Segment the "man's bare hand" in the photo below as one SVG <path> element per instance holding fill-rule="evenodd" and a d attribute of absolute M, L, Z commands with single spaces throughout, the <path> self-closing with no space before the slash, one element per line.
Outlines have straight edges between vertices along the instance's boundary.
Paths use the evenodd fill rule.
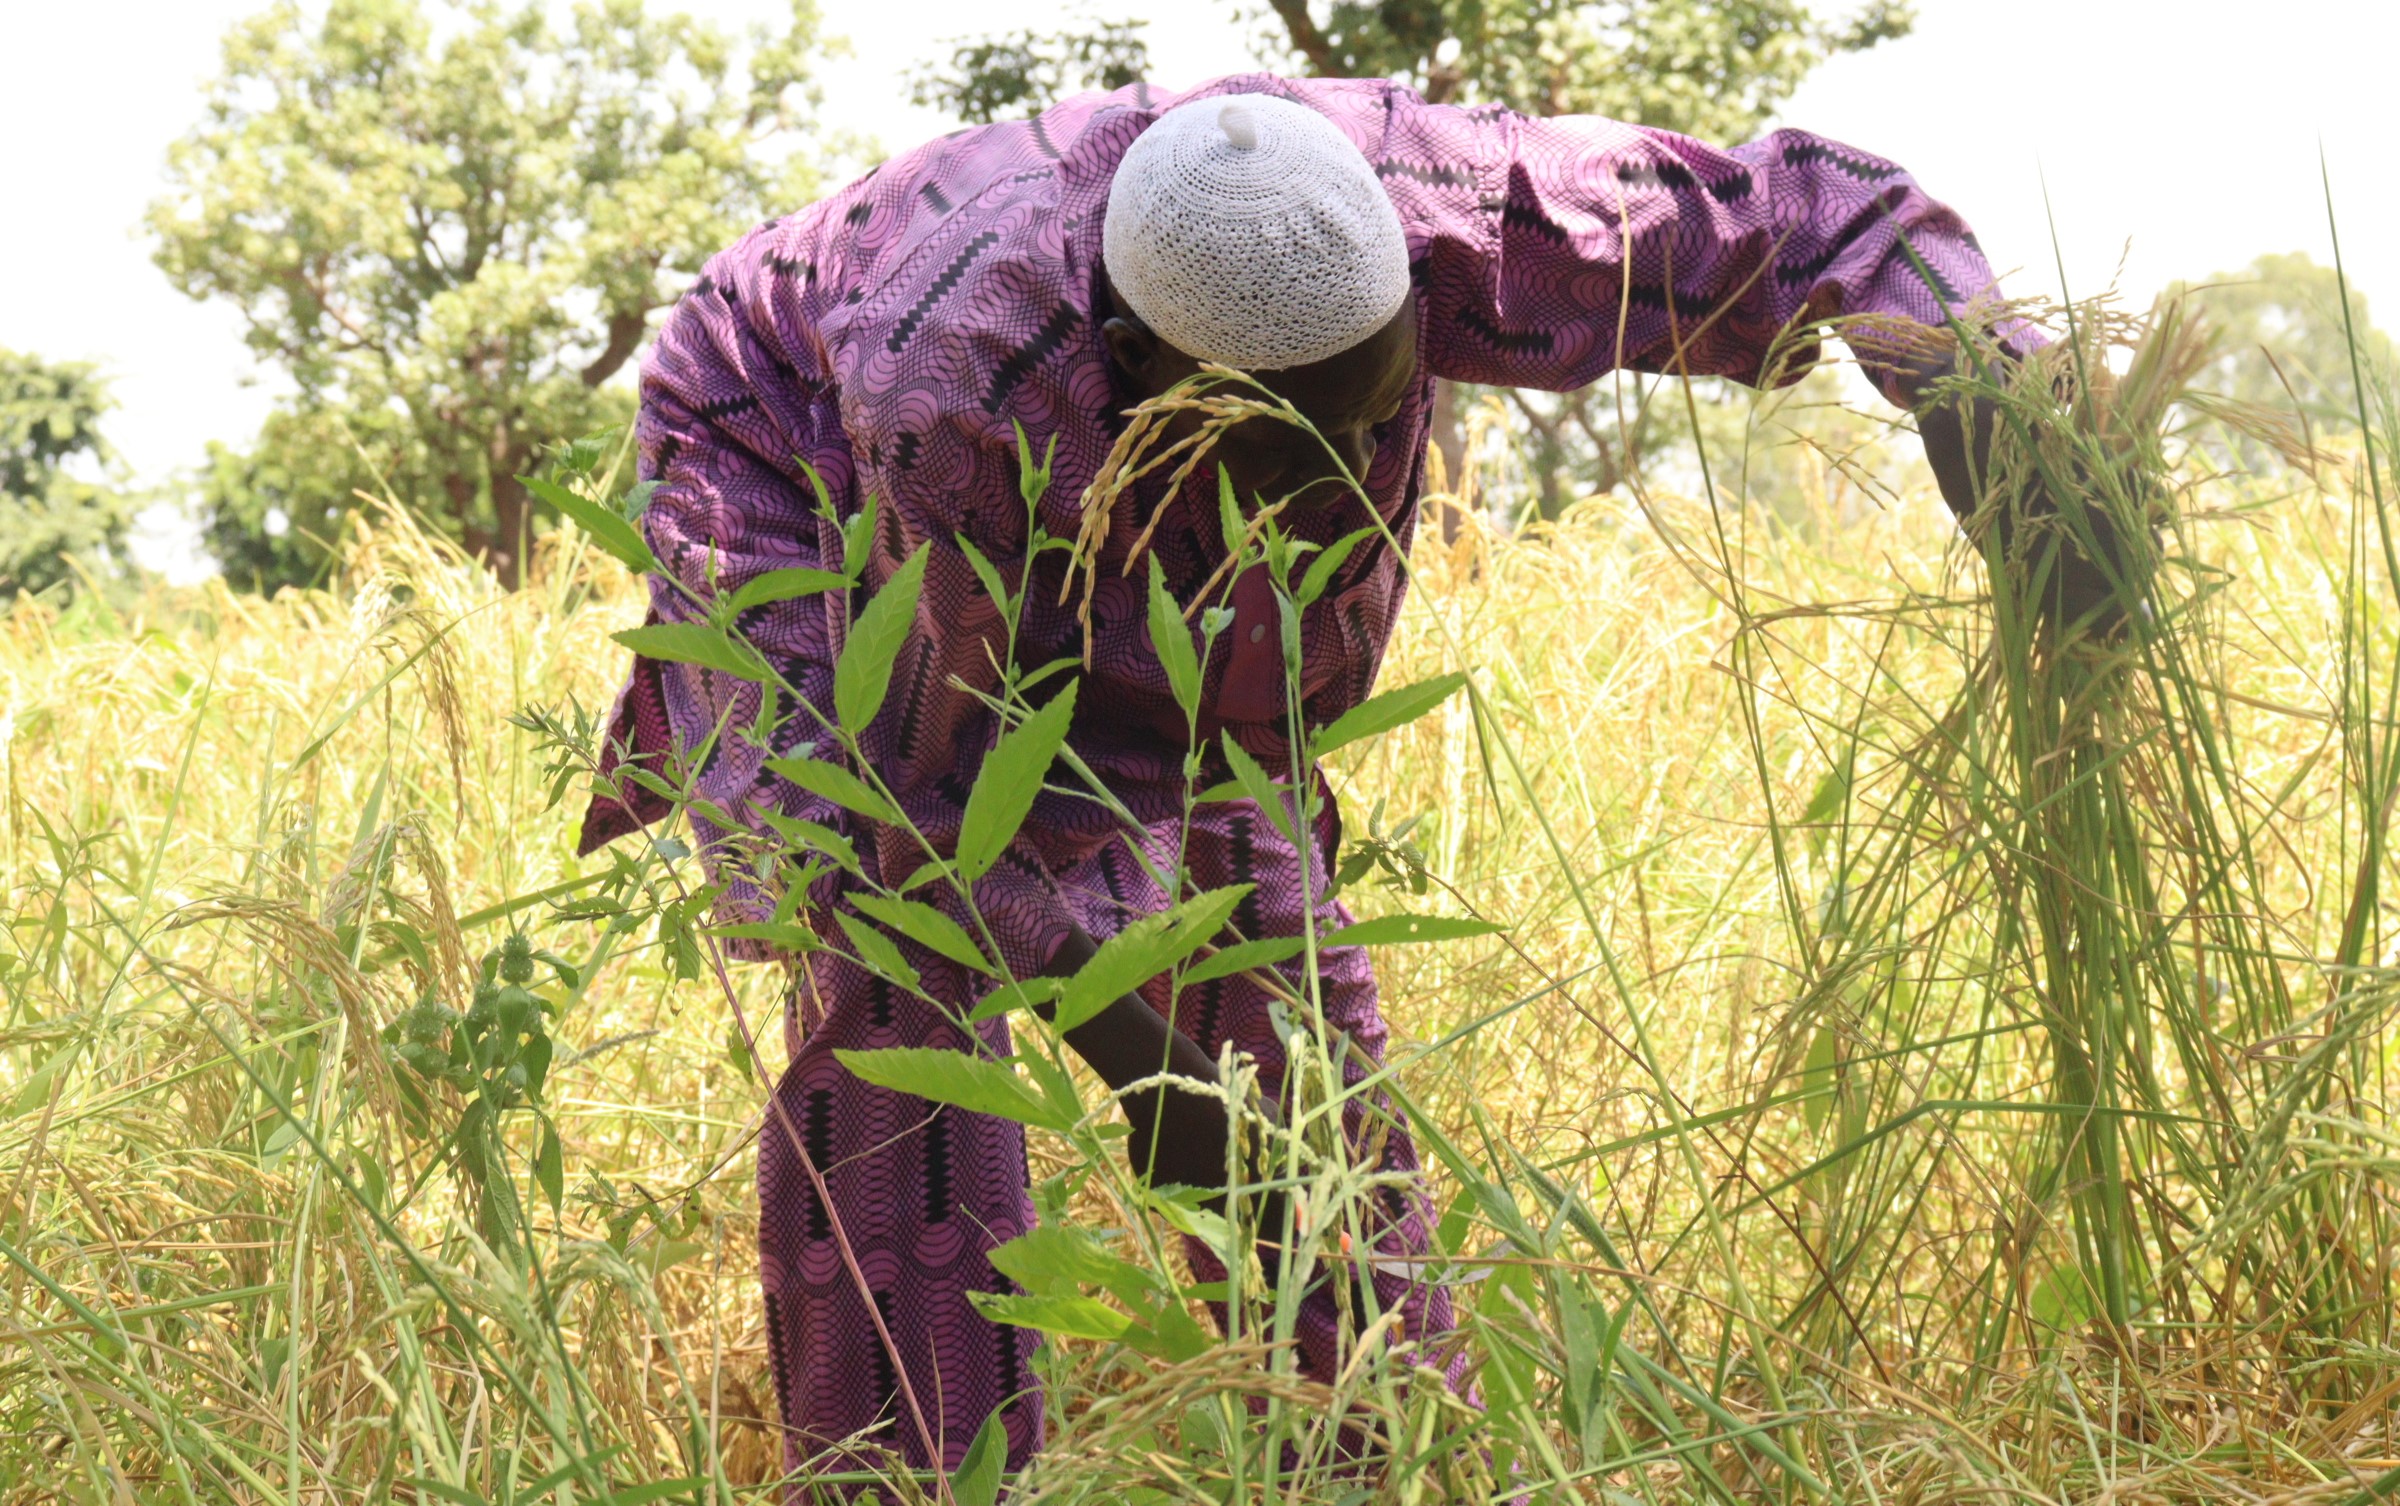
<path fill-rule="evenodd" d="M 2006 568 L 2045 572 L 2038 604 L 2045 620 L 2059 628 L 2080 624 L 2105 635 L 2122 627 L 2129 603 L 2145 602 L 2157 555 L 2156 535 L 2130 538 L 2106 507 L 2084 504 L 2071 527 L 2042 476 L 2021 480 L 2021 495 L 1989 499 L 1995 504 L 1978 540 L 1997 571 Z M 1979 394 L 1970 398 L 1933 390 L 1951 368 L 1946 359 L 1917 373 L 1919 428 L 1929 462 L 1947 504 L 1972 537 L 1994 479 L 1990 464 L 1995 438 L 2007 423 L 2029 421 L 2006 413 L 1995 399 Z M 2084 463 L 2072 464 L 2066 483 L 2086 489 L 2091 479 Z"/>

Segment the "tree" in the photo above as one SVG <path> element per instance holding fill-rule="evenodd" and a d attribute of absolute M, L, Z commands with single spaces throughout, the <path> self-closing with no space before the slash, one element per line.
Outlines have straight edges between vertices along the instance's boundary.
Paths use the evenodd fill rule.
<path fill-rule="evenodd" d="M 120 549 L 133 506 L 125 495 L 102 482 L 73 473 L 78 469 L 105 472 L 116 460 L 97 424 L 113 404 L 90 365 L 52 362 L 0 349 L 0 590 L 37 593 L 73 583 L 75 576 L 65 557 L 74 555 L 90 565 L 105 565 Z"/>
<path fill-rule="evenodd" d="M 969 124 L 987 124 L 1009 115 L 1034 116 L 1056 100 L 1085 89 L 1115 90 L 1142 78 L 1149 68 L 1147 44 L 1140 36 L 1143 21 L 1095 22 L 1093 30 L 1038 33 L 1030 30 L 958 41 L 946 63 L 918 65 L 911 73 L 911 98 L 917 105 L 940 109 Z"/>
<path fill-rule="evenodd" d="M 1905 35 L 1914 23 L 1909 0 L 1869 0 L 1842 21 L 1824 21 L 1802 0 L 1336 0 L 1268 0 L 1269 13 L 1282 29 L 1285 59 L 1321 76 L 1405 77 L 1434 102 L 1495 103 L 1532 115 L 1593 114 L 1655 126 L 1723 144 L 1755 134 L 1823 59 Z M 1651 447 L 1665 425 L 1649 407 L 1629 431 L 1618 423 L 1617 405 L 1588 388 L 1563 394 L 1500 390 L 1523 432 L 1530 510 L 1552 517 L 1575 498 L 1612 489 Z M 1482 393 L 1442 383 L 1431 419 L 1431 437 L 1453 475 L 1465 458 L 1458 413 Z"/>
<path fill-rule="evenodd" d="M 242 312 L 254 352 L 289 373 L 295 386 L 247 455 L 212 454 L 203 490 L 215 537 L 241 573 L 265 585 L 315 574 L 363 485 L 390 492 L 513 584 L 520 578 L 531 527 L 522 475 L 544 444 L 624 420 L 631 400 L 612 380 L 625 370 L 658 310 L 766 204 L 793 206 L 814 196 L 814 171 L 788 145 L 815 102 L 807 67 L 818 41 L 811 0 L 795 0 L 789 28 L 740 40 L 683 16 L 650 17 L 639 0 L 582 0 L 560 19 L 543 2 L 334 0 L 314 27 L 286 0 L 230 33 L 201 125 L 170 151 L 171 190 L 150 211 L 158 265 L 191 297 L 226 299 Z"/>
<path fill-rule="evenodd" d="M 1906 35 L 1914 20 L 1909 0 L 1871 0 L 1841 22 L 1822 21 L 1801 0 L 1344 0 L 1267 0 L 1291 59 L 1318 76 L 1407 78 L 1433 102 L 1498 103 L 1531 115 L 1600 114 L 1725 142 L 1753 133 L 1825 57 Z"/>
<path fill-rule="evenodd" d="M 1802 0 L 1266 0 L 1264 62 L 1317 76 L 1402 78 L 1433 102 L 1496 103 L 1533 115 L 1596 113 L 1727 143 L 1751 137 L 1825 57 L 1904 36 L 1914 23 L 1910 0 L 1867 0 L 1841 20 L 1823 20 Z M 990 38 L 959 46 L 948 64 L 921 69 L 915 97 L 971 121 L 992 119 L 1006 109 L 1035 113 L 1068 91 L 1103 81 L 1071 64 L 1101 46 L 1101 33 L 1070 31 L 1047 37 Z M 1646 419 L 1631 434 L 1621 433 L 1612 404 L 1588 389 L 1570 394 L 1503 393 L 1524 434 L 1531 507 L 1550 515 L 1575 497 L 1611 488 L 1658 425 Z M 1432 437 L 1454 476 L 1465 455 L 1458 413 L 1481 394 L 1441 383 L 1431 421 Z M 1021 86 L 998 92 L 984 77 L 996 62 L 1015 58 L 1050 62 L 1020 69 Z"/>
<path fill-rule="evenodd" d="M 2287 411 L 2297 408 L 2317 430 L 2355 426 L 2359 412 L 2358 370 L 2388 383 L 2400 370 L 2393 341 L 2371 323 L 2365 296 L 2352 287 L 2346 321 L 2338 272 L 2298 252 L 2263 255 L 2241 272 L 2221 273 L 2197 284 L 2174 284 L 2167 295 L 2189 297 L 2220 334 L 2219 353 L 2206 386 L 2241 402 Z M 2354 337 L 2358 368 L 2352 365 Z"/>

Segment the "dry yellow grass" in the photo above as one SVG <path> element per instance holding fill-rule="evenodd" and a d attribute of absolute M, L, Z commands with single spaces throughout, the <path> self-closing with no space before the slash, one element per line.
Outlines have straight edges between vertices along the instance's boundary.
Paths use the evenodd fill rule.
<path fill-rule="evenodd" d="M 1531 534 L 1427 542 L 1386 685 L 1472 663 L 1479 692 L 1339 760 L 1350 835 L 1409 818 L 1439 903 L 1507 923 L 1507 936 L 1380 957 L 1402 1078 L 1424 1118 L 1511 1192 L 1549 1252 L 1509 1257 L 1543 1297 L 1508 1340 L 1535 1356 L 1529 1416 L 1575 1478 L 1556 1499 L 2347 1499 L 2393 1467 L 2389 1098 L 2389 921 L 2377 916 L 2366 971 L 2328 974 L 2359 860 L 2358 733 L 2393 734 L 2357 706 L 2361 642 L 2385 684 L 2396 616 L 2356 455 L 2263 481 L 2186 474 L 2189 557 L 2224 576 L 2191 630 L 2230 767 L 2216 809 L 2255 841 L 2247 890 L 2294 1014 L 2269 1021 L 2199 961 L 2190 994 L 2124 1020 L 2127 1160 L 2146 1297 L 2137 1325 L 2111 1329 L 2085 1288 L 2054 1116 L 2034 1114 L 2057 1075 L 2045 979 L 2013 965 L 2011 866 L 1994 855 L 1993 734 L 1960 709 L 1995 678 L 1988 605 L 1929 487 L 1878 509 L 1836 483 L 1784 504 L 1785 522 L 1685 498 L 1595 502 Z M 756 1297 L 751 1147 L 763 1095 L 710 985 L 676 980 L 643 930 L 627 937 L 563 1016 L 548 1102 L 565 1134 L 566 1217 L 538 1279 L 475 1241 L 427 1144 L 409 1141 L 377 1030 L 500 938 L 503 906 L 603 869 L 570 857 L 574 798 L 550 807 L 533 737 L 505 719 L 527 703 L 605 705 L 622 663 L 607 634 L 639 619 L 635 584 L 562 533 L 519 594 L 387 521 L 331 591 L 262 601 L 214 589 L 150 596 L 123 618 L 22 607 L 0 625 L 0 1241 L 0 1500 L 381 1500 L 422 1474 L 494 1500 L 555 1467 L 539 1422 L 593 1409 L 616 1477 L 761 1483 L 778 1470 Z M 1180 1400 L 1252 1381 L 1256 1357 L 1225 1353 L 1175 1372 L 1085 1344 L 1059 1363 L 1069 1417 L 1044 1490 L 1214 1499 L 1143 1453 L 1183 1435 L 1121 1416 L 1127 1366 Z M 1640 1307 L 1600 1385 L 1624 1396 L 1600 1422 L 1565 1410 L 1576 1341 L 1550 1268 L 1601 1320 Z M 412 968 L 352 922 L 398 905 L 443 955 Z M 537 903 L 512 912 L 539 944 L 582 957 L 600 928 Z M 781 980 L 757 967 L 735 977 L 752 1019 L 773 1019 Z M 1439 1475 L 1386 1480 L 1389 1499 L 1435 1499 Z M 1647 1400 L 1671 1375 L 1709 1402 Z M 2168 797 L 2141 805 L 2171 850 Z"/>

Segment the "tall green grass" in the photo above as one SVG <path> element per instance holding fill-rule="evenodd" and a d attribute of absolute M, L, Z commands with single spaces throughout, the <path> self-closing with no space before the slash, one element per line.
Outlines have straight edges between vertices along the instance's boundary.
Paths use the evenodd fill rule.
<path fill-rule="evenodd" d="M 2391 1336 L 2390 853 L 2399 662 L 2389 398 L 2258 476 L 2209 471 L 2213 426 L 2262 422 L 2186 391 L 2193 332 L 2088 307 L 2037 381 L 1972 366 L 1957 385 L 1994 405 L 1996 506 L 2038 476 L 2058 515 L 1976 527 L 2017 559 L 1987 572 L 1929 496 L 1838 527 L 1797 499 L 1751 506 L 1744 480 L 1800 416 L 1759 403 L 1747 454 L 1718 455 L 1706 494 L 1591 503 L 1553 527 L 1428 541 L 1384 686 L 1458 687 L 1329 758 L 1359 848 L 1353 903 L 1447 918 L 1458 939 L 1378 954 L 1396 1045 L 1378 1087 L 1406 1106 L 1441 1207 L 1438 1278 L 1454 1283 L 1480 1405 L 1461 1402 L 1408 1347 L 1374 1341 L 1331 1389 L 1299 1376 L 1281 1340 L 1305 1260 L 1238 1280 L 1234 1338 L 1204 1328 L 1170 1234 L 1197 1227 L 1243 1257 L 1249 1234 L 1161 1199 L 1126 1173 L 1103 1093 L 1021 1012 L 1020 1057 L 958 1092 L 1021 1093 L 1051 1248 L 1014 1317 L 1070 1330 L 1044 1346 L 1053 1435 L 1020 1500 L 1818 1500 L 2379 1498 L 2400 1481 Z M 637 603 L 607 464 L 586 452 L 530 590 L 507 596 L 395 517 L 360 538 L 333 589 L 261 603 L 219 591 L 6 620 L 0 1063 L 0 1500 L 771 1500 L 782 1469 L 756 1306 L 750 1159 L 774 1070 L 775 969 L 723 964 L 702 867 L 671 837 L 578 865 L 566 819 Z M 1304 1030 L 1290 1134 L 1269 1137 L 1291 1227 L 1266 1232 L 1335 1259 L 1370 1190 L 1330 1136 L 1347 1089 Z M 2112 632 L 2061 632 L 2039 605 L 2060 546 L 2150 537 L 2125 574 L 2150 604 Z M 997 1482 L 973 1464 L 951 1479 L 881 1471 L 886 1498 L 980 1500 Z M 1298 598 L 1311 565 L 1267 520 L 1247 530 Z M 1334 1446 L 1345 1417 L 1380 1440 L 1363 1472 Z M 1013 757 L 1041 752 L 1032 698 L 1017 699 Z"/>

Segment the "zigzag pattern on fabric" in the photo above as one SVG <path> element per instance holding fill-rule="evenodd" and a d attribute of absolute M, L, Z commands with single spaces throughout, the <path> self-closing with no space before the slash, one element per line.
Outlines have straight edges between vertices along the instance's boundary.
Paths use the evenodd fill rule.
<path fill-rule="evenodd" d="M 1032 120 L 967 130 L 895 158 L 819 203 L 758 227 L 710 263 L 645 358 L 636 439 L 653 498 L 642 527 L 676 585 L 655 584 L 650 621 L 688 620 L 690 603 L 778 568 L 840 564 L 841 536 L 817 511 L 817 480 L 843 516 L 875 497 L 882 511 L 863 590 L 780 603 L 745 617 L 752 638 L 810 703 L 827 708 L 849 611 L 920 546 L 927 560 L 917 622 L 862 751 L 931 841 L 949 842 L 995 725 L 969 686 L 988 688 L 1005 629 L 956 540 L 1013 570 L 1027 550 L 1014 431 L 1053 451 L 1054 480 L 1033 521 L 1056 538 L 1077 534 L 1079 498 L 1111 450 L 1128 404 L 1099 336 L 1100 234 L 1114 165 L 1151 119 L 1186 98 L 1268 92 L 1319 110 L 1364 151 L 1404 225 L 1424 366 L 1361 479 L 1370 505 L 1408 549 L 1436 378 L 1570 389 L 1620 366 L 1752 379 L 1793 320 L 1867 311 L 1936 324 L 1990 290 L 1991 273 L 1964 224 L 1889 163 L 1796 131 L 1727 151 L 1622 123 L 1433 106 L 1391 83 L 1239 76 L 1170 97 L 1141 86 L 1070 100 Z M 804 958 L 778 1103 L 760 1141 L 761 1271 L 778 1393 L 794 1463 L 861 1435 L 919 1465 L 953 1466 L 986 1416 L 1002 1414 L 1016 1465 L 1042 1440 L 1030 1331 L 986 1322 L 969 1294 L 1010 1290 L 987 1252 L 1031 1226 L 1023 1137 L 1013 1125 L 871 1088 L 839 1066 L 835 1049 L 971 1044 L 941 1011 L 824 952 Z M 1143 576 L 1122 573 L 1139 523 L 1164 509 L 1152 547 L 1177 598 L 1189 604 L 1226 549 L 1210 480 L 1173 499 L 1156 476 L 1118 509 L 1102 558 L 1072 745 L 1137 820 L 1153 860 L 1169 862 L 1183 794 L 1183 720 L 1148 639 Z M 975 897 L 1008 967 L 1038 969 L 1072 926 L 1099 938 L 1166 903 L 1099 804 L 1047 794 Z M 769 750 L 718 737 L 696 793 L 735 824 L 694 821 L 702 852 L 721 861 L 767 811 L 819 822 L 848 837 L 870 876 L 910 873 L 923 854 L 905 834 L 862 821 L 766 771 L 769 753 L 829 756 L 821 727 L 799 714 Z M 1377 546 L 1354 553 L 1301 621 L 1304 714 L 1321 725 L 1368 696 L 1406 594 L 1399 555 Z M 638 660 L 608 724 L 609 766 L 655 770 L 757 714 L 758 686 L 693 666 Z M 1186 859 L 1197 884 L 1258 883 L 1239 920 L 1247 935 L 1296 935 L 1338 817 L 1300 853 L 1247 805 L 1201 806 Z M 1210 1051 L 1230 1041 L 1276 1081 L 1284 1068 L 1264 989 L 1235 977 L 1186 992 L 1176 1022 Z M 1033 567 L 1017 643 L 1027 666 L 1082 654 L 1083 632 L 1053 554 Z M 1379 1060 L 1385 1032 L 1366 956 L 1343 950 L 1324 959 L 1327 1023 Z M 1218 653 L 1203 685 L 1206 715 L 1264 760 L 1287 753 L 1279 724 L 1220 717 L 1227 708 L 1282 705 L 1279 684 L 1231 683 L 1233 655 Z M 1330 1377 L 1346 1359 L 1334 1283 L 1323 1284 L 1296 1317 L 1305 1369 Z M 1348 1125 L 1356 1153 L 1397 1172 L 1416 1166 L 1404 1125 L 1364 1103 Z M 586 812 L 584 851 L 660 817 L 666 802 L 637 787 Z M 1377 1298 L 1409 1308 L 1406 1332 L 1429 1343 L 1451 1324 L 1447 1293 L 1378 1275 Z M 1394 1255 L 1428 1248 L 1428 1211 L 1395 1190 L 1369 1243 Z M 930 992 L 961 1014 L 983 986 L 952 963 L 908 950 Z M 778 897 L 727 861 L 725 917 L 764 920 Z M 1300 537 L 1323 546 L 1368 521 L 1352 501 L 1291 520 Z M 941 1443 L 932 1461 L 893 1403 L 900 1373 L 911 1375 Z M 837 1212 L 872 1293 L 853 1284 L 831 1238 Z M 806 899 L 821 919 L 852 880 L 831 874 Z M 1006 1053 L 1005 1025 L 979 1026 L 975 1049 Z M 826 1177 L 834 1207 L 818 1204 L 801 1156 Z M 879 1310 L 901 1355 L 896 1369 L 874 1333 Z"/>

